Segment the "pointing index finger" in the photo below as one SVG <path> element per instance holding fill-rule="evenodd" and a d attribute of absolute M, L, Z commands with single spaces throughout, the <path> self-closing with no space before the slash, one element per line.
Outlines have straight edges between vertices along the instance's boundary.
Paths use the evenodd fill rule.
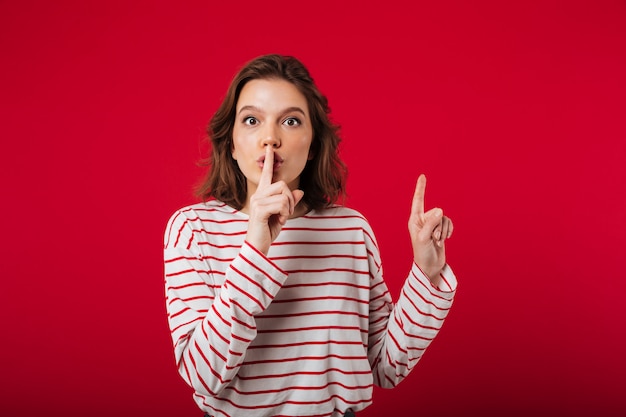
<path fill-rule="evenodd" d="M 265 158 L 259 182 L 259 187 L 266 187 L 271 185 L 273 177 L 274 156 L 274 152 L 272 146 L 266 146 Z"/>
<path fill-rule="evenodd" d="M 426 178 L 424 174 L 421 174 L 418 179 L 416 186 L 412 204 L 411 214 L 418 217 L 419 220 L 423 222 L 424 220 L 424 199 L 426 184 Z"/>

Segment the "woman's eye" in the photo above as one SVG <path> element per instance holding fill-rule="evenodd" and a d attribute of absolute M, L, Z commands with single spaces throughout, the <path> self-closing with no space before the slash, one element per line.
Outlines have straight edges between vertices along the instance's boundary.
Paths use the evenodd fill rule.
<path fill-rule="evenodd" d="M 243 122 L 244 124 L 252 126 L 257 124 L 258 122 L 254 117 L 250 116 L 247 116 L 249 117 L 244 118 Z"/>
<path fill-rule="evenodd" d="M 289 117 L 283 122 L 288 126 L 298 126 L 302 123 L 301 122 L 298 118 L 293 117 Z"/>

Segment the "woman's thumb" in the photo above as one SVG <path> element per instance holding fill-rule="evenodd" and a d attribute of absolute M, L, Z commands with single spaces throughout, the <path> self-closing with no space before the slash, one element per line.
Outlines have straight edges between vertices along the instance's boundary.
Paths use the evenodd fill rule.
<path fill-rule="evenodd" d="M 295 204 L 296 205 L 300 202 L 304 195 L 304 191 L 297 189 L 291 192 L 294 198 Z"/>

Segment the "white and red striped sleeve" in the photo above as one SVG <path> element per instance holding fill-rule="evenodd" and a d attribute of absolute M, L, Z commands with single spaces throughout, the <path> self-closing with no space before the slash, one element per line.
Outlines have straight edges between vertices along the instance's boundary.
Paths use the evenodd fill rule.
<path fill-rule="evenodd" d="M 437 335 L 452 305 L 457 285 L 456 277 L 447 265 L 443 268 L 441 288 L 435 288 L 427 277 L 415 263 L 404 283 L 400 296 L 395 305 L 383 279 L 383 271 L 376 243 L 370 229 L 367 235 L 371 240 L 366 241 L 370 258 L 370 269 L 372 276 L 370 294 L 370 304 L 368 358 L 372 367 L 375 385 L 385 388 L 393 388 L 407 376 L 422 356 L 426 349 Z"/>
<path fill-rule="evenodd" d="M 166 230 L 164 250 L 166 305 L 176 361 L 179 372 L 189 385 L 199 393 L 209 396 L 217 396 L 236 375 L 243 360 L 245 352 L 257 333 L 255 316 L 266 309 L 282 286 L 288 275 L 257 250 L 244 241 L 238 254 L 229 265 L 222 285 L 216 284 L 206 255 L 200 249 L 195 239 L 196 232 L 182 213 L 178 212 L 171 217 Z"/>

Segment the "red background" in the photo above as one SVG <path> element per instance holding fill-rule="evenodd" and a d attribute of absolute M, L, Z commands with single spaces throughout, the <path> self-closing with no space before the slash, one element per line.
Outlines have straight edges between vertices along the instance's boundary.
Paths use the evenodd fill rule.
<path fill-rule="evenodd" d="M 14 416 L 200 416 L 186 385 L 176 372 L 165 314 L 162 263 L 162 234 L 172 211 L 195 201 L 191 189 L 204 171 L 195 164 L 205 155 L 204 128 L 219 103 L 233 74 L 246 60 L 268 51 L 296 55 L 308 66 L 343 128 L 342 154 L 349 167 L 349 204 L 367 215 L 378 236 L 389 285 L 395 296 L 410 265 L 410 246 L 406 226 L 414 182 L 421 171 L 428 175 L 427 208 L 439 206 L 455 221 L 456 231 L 448 246 L 449 261 L 460 279 L 457 299 L 444 328 L 412 375 L 394 391 L 375 390 L 375 404 L 359 416 L 402 415 L 430 416 L 625 415 L 623 388 L 626 360 L 624 257 L 626 217 L 626 3 L 622 1 L 548 1 L 521 2 L 477 1 L 359 3 L 217 2 L 32 1 L 0 2 L 0 118 L 2 186 L 0 312 L 2 316 L 0 414 Z"/>

